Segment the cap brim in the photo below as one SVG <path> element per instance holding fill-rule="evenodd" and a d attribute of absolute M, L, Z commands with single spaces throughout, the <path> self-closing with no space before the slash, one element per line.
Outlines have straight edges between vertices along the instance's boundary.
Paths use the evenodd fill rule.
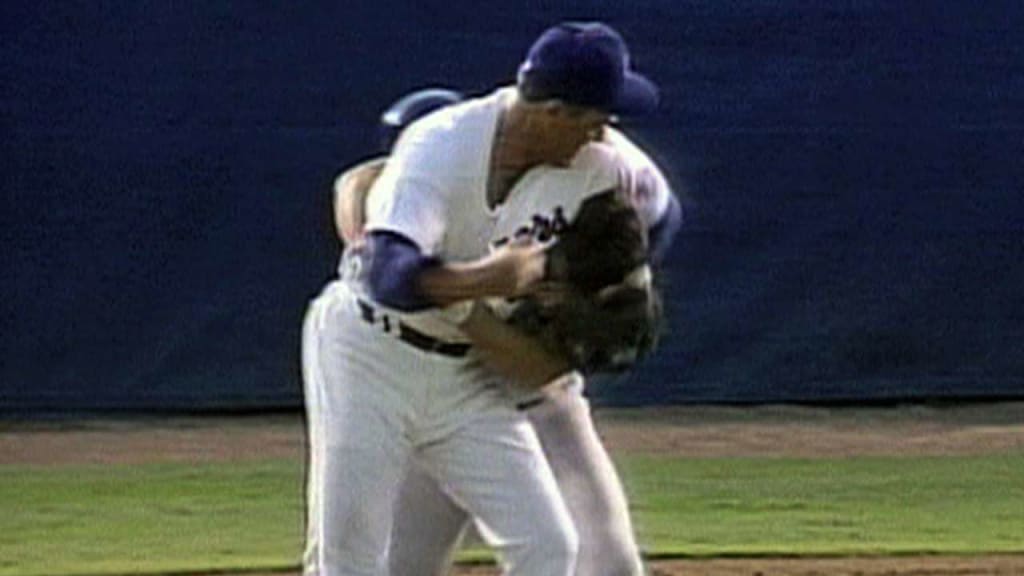
<path fill-rule="evenodd" d="M 631 71 L 626 71 L 623 86 L 615 104 L 610 111 L 614 114 L 625 116 L 643 115 L 654 111 L 658 106 L 660 99 L 659 91 L 656 85 L 644 76 Z"/>

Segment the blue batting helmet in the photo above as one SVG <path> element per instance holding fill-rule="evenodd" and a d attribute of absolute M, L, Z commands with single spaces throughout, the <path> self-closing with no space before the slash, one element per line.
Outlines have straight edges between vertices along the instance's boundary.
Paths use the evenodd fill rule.
<path fill-rule="evenodd" d="M 414 121 L 440 108 L 462 101 L 464 97 L 461 93 L 452 90 L 437 88 L 416 90 L 404 96 L 389 106 L 380 116 L 381 145 L 384 150 L 390 150 L 402 130 Z"/>

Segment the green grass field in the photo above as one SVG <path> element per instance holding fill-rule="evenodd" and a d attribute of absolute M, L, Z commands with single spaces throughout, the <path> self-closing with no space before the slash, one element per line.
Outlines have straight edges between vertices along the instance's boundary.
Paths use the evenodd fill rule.
<path fill-rule="evenodd" d="M 952 457 L 811 459 L 626 457 L 618 460 L 634 506 L 638 533 L 647 553 L 654 555 L 806 555 L 1024 552 L 1024 453 L 986 456 Z M 59 468 L 0 467 L 0 575 L 136 573 L 296 567 L 302 540 L 302 462 L 276 460 L 244 464 L 158 465 Z"/>

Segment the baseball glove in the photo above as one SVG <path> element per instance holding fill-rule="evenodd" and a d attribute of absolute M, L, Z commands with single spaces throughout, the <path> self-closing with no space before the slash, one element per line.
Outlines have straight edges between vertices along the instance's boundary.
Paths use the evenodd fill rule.
<path fill-rule="evenodd" d="M 525 297 L 512 311 L 510 322 L 533 335 L 571 362 L 574 368 L 586 373 L 623 371 L 629 368 L 655 348 L 662 325 L 662 307 L 660 298 L 653 286 L 651 272 L 647 260 L 646 230 L 631 204 L 617 191 L 609 191 L 586 199 L 573 221 L 558 232 L 558 238 L 548 250 L 546 280 L 561 284 L 565 289 L 558 298 Z"/>

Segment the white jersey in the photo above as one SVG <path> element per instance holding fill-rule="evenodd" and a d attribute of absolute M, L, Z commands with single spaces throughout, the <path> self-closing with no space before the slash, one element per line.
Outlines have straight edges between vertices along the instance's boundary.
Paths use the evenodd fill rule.
<path fill-rule="evenodd" d="M 604 192 L 620 189 L 626 168 L 621 155 L 613 148 L 603 143 L 590 143 L 580 150 L 567 168 L 539 166 L 526 173 L 514 186 L 500 212 L 491 239 L 493 245 L 501 244 L 513 237 L 528 233 L 541 242 L 554 242 L 558 229 L 572 221 L 586 199 Z"/>
<path fill-rule="evenodd" d="M 663 217 L 669 205 L 671 191 L 666 178 L 650 158 L 624 135 L 613 128 L 608 128 L 602 141 L 591 143 L 581 148 L 567 168 L 540 166 L 530 171 L 519 180 L 501 209 L 492 242 L 501 242 L 510 235 L 525 228 L 538 228 L 572 221 L 583 201 L 592 196 L 613 189 L 619 190 L 631 201 L 645 227 L 651 228 Z"/>
<path fill-rule="evenodd" d="M 643 152 L 615 129 L 607 130 L 605 141 L 586 145 L 566 168 L 542 166 L 530 170 L 517 182 L 502 205 L 492 208 L 487 205 L 486 192 L 494 136 L 500 112 L 514 96 L 513 89 L 502 89 L 488 96 L 447 107 L 407 127 L 366 200 L 366 231 L 393 231 L 413 240 L 424 254 L 449 262 L 473 260 L 485 256 L 494 244 L 510 237 L 521 227 L 542 227 L 559 219 L 571 220 L 585 198 L 623 185 L 648 227 L 658 220 L 668 204 L 669 187 L 663 175 Z M 455 308 L 409 313 L 388 310 L 409 325 L 444 341 L 465 341 L 465 337 L 453 322 L 462 314 Z M 363 286 L 357 285 L 351 287 L 368 299 Z"/>
<path fill-rule="evenodd" d="M 504 88 L 488 96 L 447 107 L 412 124 L 402 133 L 383 171 L 368 194 L 366 202 L 366 231 L 394 231 L 414 241 L 424 255 L 450 262 L 474 260 L 488 254 L 492 232 L 499 210 L 487 206 L 486 193 L 493 142 L 500 113 L 514 97 L 514 91 Z M 414 328 L 445 341 L 466 341 L 452 319 L 461 316 L 459 306 L 451 309 L 407 313 L 391 310 L 387 311 Z M 353 288 L 368 298 L 363 286 L 356 284 Z"/>
<path fill-rule="evenodd" d="M 672 192 L 666 177 L 650 157 L 619 131 L 610 127 L 605 130 L 603 142 L 616 150 L 625 166 L 625 172 L 622 176 L 623 180 L 623 187 L 645 225 L 651 229 L 664 215 L 668 208 Z"/>
<path fill-rule="evenodd" d="M 512 91 L 500 90 L 489 96 L 447 107 L 412 124 L 402 133 L 383 171 L 368 194 L 366 202 L 366 231 L 394 231 L 414 241 L 425 255 L 437 257 L 445 261 L 461 261 L 475 259 L 487 253 L 489 232 L 498 213 L 487 206 L 486 193 L 494 137 L 500 113 L 514 95 Z"/>

